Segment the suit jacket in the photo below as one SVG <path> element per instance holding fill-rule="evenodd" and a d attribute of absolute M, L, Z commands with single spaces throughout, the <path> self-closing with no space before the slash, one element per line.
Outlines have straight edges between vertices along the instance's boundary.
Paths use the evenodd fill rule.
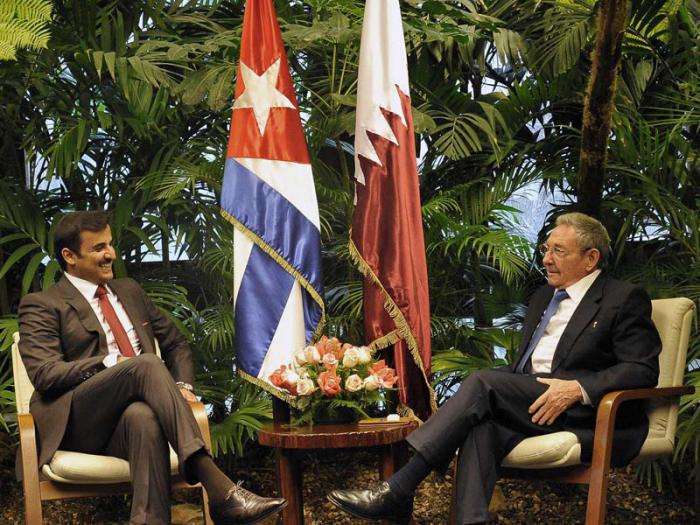
<path fill-rule="evenodd" d="M 582 299 L 566 327 L 556 348 L 549 377 L 578 381 L 591 399 L 592 406 L 576 405 L 564 414 L 566 426 L 578 436 L 582 446 L 582 458 L 586 463 L 591 460 L 596 407 L 606 393 L 615 390 L 653 387 L 657 385 L 659 372 L 658 356 L 661 349 L 660 337 L 651 319 L 651 302 L 645 291 L 640 287 L 600 274 Z M 637 455 L 648 433 L 648 424 L 645 402 L 627 402 L 619 410 L 615 434 L 612 461 L 615 466 L 626 464 Z M 532 298 L 524 321 L 522 341 L 511 368 L 513 372 L 522 357 L 537 326 L 554 292 L 554 288 L 547 285 L 538 290 Z"/>
<path fill-rule="evenodd" d="M 30 410 L 36 422 L 39 468 L 49 462 L 61 443 L 69 418 L 73 389 L 93 375 L 105 369 L 102 361 L 108 353 L 106 337 L 91 306 L 65 276 L 48 290 L 23 296 L 19 306 L 20 353 L 35 391 L 30 401 Z M 120 300 L 140 340 L 142 353 L 155 353 L 155 339 L 159 343 L 163 359 L 175 380 L 193 384 L 193 368 L 190 348 L 184 337 L 166 315 L 157 308 L 134 280 L 126 278 L 112 280 L 107 284 Z"/>

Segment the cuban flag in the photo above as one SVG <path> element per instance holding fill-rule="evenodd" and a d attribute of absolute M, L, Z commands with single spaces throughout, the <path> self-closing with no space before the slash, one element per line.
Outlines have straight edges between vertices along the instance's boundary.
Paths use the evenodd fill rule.
<path fill-rule="evenodd" d="M 325 317 L 322 295 L 319 214 L 308 151 L 285 52 L 272 0 L 248 0 L 245 10 L 239 67 L 221 198 L 222 213 L 234 226 L 234 313 L 239 373 L 276 395 L 287 398 L 267 380 L 274 370 L 291 361 L 293 352 L 313 340 L 320 331 Z"/>

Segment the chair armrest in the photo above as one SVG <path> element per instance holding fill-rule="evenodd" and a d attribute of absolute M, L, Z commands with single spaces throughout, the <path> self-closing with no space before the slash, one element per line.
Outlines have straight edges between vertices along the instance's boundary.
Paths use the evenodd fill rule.
<path fill-rule="evenodd" d="M 206 445 L 211 452 L 211 442 L 208 418 L 204 404 L 198 401 L 194 402 L 188 402 L 191 408 L 196 422 L 199 428 Z"/>
<path fill-rule="evenodd" d="M 691 386 L 674 387 L 636 389 L 613 391 L 606 394 L 601 401 L 597 410 L 592 461 L 594 465 L 609 465 L 611 454 L 614 429 L 617 411 L 622 402 L 633 400 L 671 398 L 694 393 L 695 388 Z"/>

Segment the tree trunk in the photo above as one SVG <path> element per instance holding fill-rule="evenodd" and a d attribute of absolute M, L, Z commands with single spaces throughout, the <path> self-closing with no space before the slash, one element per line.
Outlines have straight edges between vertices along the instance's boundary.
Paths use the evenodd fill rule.
<path fill-rule="evenodd" d="M 610 132 L 618 68 L 620 62 L 622 42 L 627 18 L 627 0 L 601 0 L 597 21 L 597 32 L 595 49 L 592 56 L 591 72 L 584 102 L 582 134 L 577 189 L 578 208 L 585 213 L 599 217 L 604 184 L 605 169 L 607 157 L 607 145 Z"/>

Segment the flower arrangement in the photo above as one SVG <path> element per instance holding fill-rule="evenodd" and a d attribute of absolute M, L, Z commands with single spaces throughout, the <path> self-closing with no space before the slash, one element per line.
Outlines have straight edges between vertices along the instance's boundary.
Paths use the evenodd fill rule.
<path fill-rule="evenodd" d="M 375 360 L 370 349 L 366 347 L 357 347 L 346 343 L 342 343 L 336 338 L 322 337 L 316 344 L 294 351 L 292 363 L 280 367 L 269 376 L 270 382 L 278 388 L 297 398 L 296 404 L 299 414 L 295 415 L 294 422 L 300 424 L 339 419 L 358 419 L 362 417 L 369 417 L 367 410 L 386 403 L 386 393 L 394 387 L 398 379 L 393 369 L 387 366 L 384 360 Z"/>

